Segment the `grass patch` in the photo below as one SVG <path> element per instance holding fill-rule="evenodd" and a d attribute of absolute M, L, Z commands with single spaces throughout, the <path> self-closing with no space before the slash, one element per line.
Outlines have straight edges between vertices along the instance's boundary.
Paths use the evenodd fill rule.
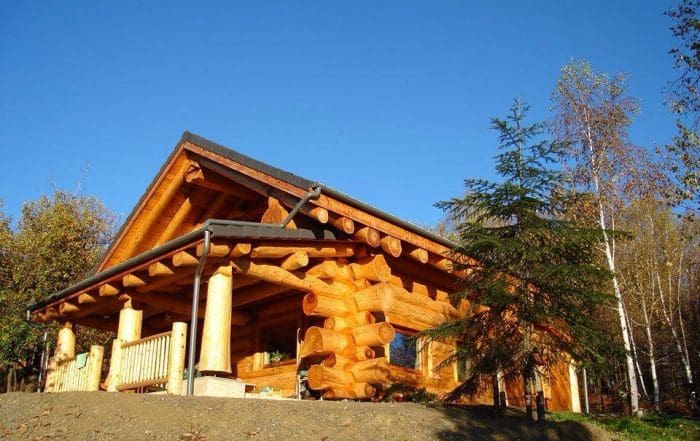
<path fill-rule="evenodd" d="M 551 419 L 555 421 L 562 421 L 566 420 L 591 423 L 604 428 L 611 432 L 624 434 L 631 441 L 683 441 L 700 439 L 700 422 L 681 417 L 659 415 L 661 414 L 649 414 L 642 417 L 616 416 L 592 416 L 583 414 L 567 412 L 551 413 Z"/>

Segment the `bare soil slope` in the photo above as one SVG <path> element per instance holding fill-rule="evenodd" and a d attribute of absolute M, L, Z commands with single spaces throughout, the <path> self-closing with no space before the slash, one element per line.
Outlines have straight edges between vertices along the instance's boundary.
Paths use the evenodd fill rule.
<path fill-rule="evenodd" d="M 353 440 L 534 440 L 612 441 L 610 435 L 595 426 L 569 421 L 539 425 L 526 423 L 521 416 L 511 415 L 506 418 L 491 419 L 487 408 L 471 407 L 466 409 L 403 403 L 311 402 L 228 399 L 96 392 L 90 393 L 37 394 L 15 393 L 0 395 L 0 439 L 42 440 L 47 439 L 91 440 L 96 439 L 123 440 L 316 440 L 320 441 Z"/>

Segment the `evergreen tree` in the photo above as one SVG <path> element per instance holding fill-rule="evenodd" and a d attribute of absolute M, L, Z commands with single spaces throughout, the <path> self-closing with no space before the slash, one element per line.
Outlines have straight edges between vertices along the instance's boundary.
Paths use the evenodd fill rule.
<path fill-rule="evenodd" d="M 580 226 L 560 216 L 578 194 L 563 192 L 563 174 L 551 168 L 563 146 L 542 138 L 547 128 L 544 123 L 524 124 L 528 106 L 516 100 L 506 119 L 492 118 L 491 127 L 498 132 L 501 153 L 496 156 L 496 169 L 504 182 L 497 183 L 479 179 L 466 180 L 466 196 L 435 204 L 457 220 L 458 243 L 453 252 L 459 262 L 454 269 L 463 276 L 464 289 L 454 294 L 453 302 L 467 300 L 470 305 L 466 318 L 448 322 L 423 332 L 428 341 L 456 340 L 458 344 L 455 354 L 444 362 L 470 366 L 470 377 L 453 392 L 451 397 L 479 392 L 479 386 L 494 380 L 497 373 L 507 380 L 524 379 L 526 397 L 531 395 L 529 385 L 538 371 L 543 372 L 570 356 L 579 363 L 598 363 L 616 353 L 616 348 L 589 313 L 612 298 L 607 294 L 610 272 L 598 265 L 599 253 L 596 247 L 603 238 L 599 229 Z"/>

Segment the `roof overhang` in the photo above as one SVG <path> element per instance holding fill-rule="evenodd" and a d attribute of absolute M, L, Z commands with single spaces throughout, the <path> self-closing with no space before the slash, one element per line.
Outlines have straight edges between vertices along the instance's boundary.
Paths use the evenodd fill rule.
<path fill-rule="evenodd" d="M 149 265 L 181 250 L 191 248 L 203 241 L 205 232 L 210 231 L 212 241 L 258 241 L 271 240 L 291 243 L 320 244 L 349 244 L 353 242 L 346 240 L 339 240 L 331 230 L 324 230 L 289 229 L 278 225 L 211 219 L 200 228 L 181 236 L 160 246 L 138 255 L 108 269 L 72 285 L 67 288 L 28 305 L 27 311 L 34 314 L 38 312 L 55 306 L 61 302 L 88 291 L 94 290 L 101 285 L 120 279 L 126 274 L 145 268 Z"/>

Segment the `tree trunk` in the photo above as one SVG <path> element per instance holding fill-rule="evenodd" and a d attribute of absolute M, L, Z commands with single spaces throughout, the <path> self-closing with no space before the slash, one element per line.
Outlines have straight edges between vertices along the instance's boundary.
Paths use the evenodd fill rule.
<path fill-rule="evenodd" d="M 527 420 L 532 421 L 534 420 L 533 415 L 532 391 L 531 384 L 531 378 L 527 375 L 523 375 L 524 394 L 525 400 L 525 412 Z"/>
<path fill-rule="evenodd" d="M 493 416 L 496 417 L 500 416 L 501 412 L 500 405 L 500 396 L 498 378 L 497 374 L 492 376 L 492 382 L 493 404 Z"/>
<path fill-rule="evenodd" d="M 648 395 L 646 387 L 639 363 L 639 358 L 637 354 L 636 344 L 635 342 L 633 328 L 629 319 L 629 314 L 627 313 L 627 309 L 623 301 L 623 305 L 625 308 L 628 328 L 630 335 L 630 339 L 632 351 L 633 358 L 635 363 L 636 371 L 639 377 L 639 384 L 641 385 L 642 393 L 646 398 Z"/>
<path fill-rule="evenodd" d="M 656 368 L 654 344 L 651 331 L 651 323 L 647 309 L 646 302 L 642 295 L 641 303 L 645 324 L 645 328 L 648 347 L 648 355 L 653 387 L 653 403 L 655 411 L 659 411 L 659 405 L 660 401 L 659 392 L 659 385 Z"/>
<path fill-rule="evenodd" d="M 616 302 L 616 308 L 618 313 L 625 352 L 627 353 L 625 357 L 627 376 L 629 384 L 630 404 L 630 410 L 633 415 L 637 415 L 639 411 L 637 382 L 637 378 L 632 351 L 629 330 L 627 324 L 627 317 L 617 276 L 615 274 L 615 264 L 611 250 L 609 237 L 605 230 L 606 229 L 605 216 L 603 209 L 602 202 L 599 202 L 599 213 L 600 225 L 603 230 L 603 234 L 605 247 L 605 254 L 609 270 L 614 273 L 612 280 Z"/>
<path fill-rule="evenodd" d="M 607 223 L 600 186 L 600 177 L 594 149 L 594 143 L 589 119 L 585 114 L 585 125 L 587 141 L 590 156 L 589 157 L 590 168 L 594 189 L 594 193 L 597 199 L 598 216 L 599 226 L 602 230 L 605 255 L 608 268 L 613 274 L 612 278 L 614 293 L 616 300 L 616 307 L 619 319 L 624 348 L 626 352 L 626 368 L 629 387 L 631 413 L 636 416 L 639 412 L 638 400 L 637 379 L 634 363 L 631 351 L 631 346 L 626 314 L 623 303 L 621 291 L 615 269 L 615 261 L 610 238 L 607 232 Z"/>
<path fill-rule="evenodd" d="M 693 382 L 692 370 L 688 359 L 686 356 L 687 352 L 683 350 L 682 343 L 678 335 L 678 333 L 672 317 L 673 311 L 670 304 L 671 299 L 669 298 L 668 311 L 667 308 L 666 295 L 662 287 L 659 273 L 657 270 L 656 275 L 660 298 L 662 304 L 661 307 L 664 319 L 670 330 L 676 346 L 676 349 L 680 357 L 684 370 L 685 377 L 688 384 Z M 672 295 L 669 291 L 668 296 Z"/>

